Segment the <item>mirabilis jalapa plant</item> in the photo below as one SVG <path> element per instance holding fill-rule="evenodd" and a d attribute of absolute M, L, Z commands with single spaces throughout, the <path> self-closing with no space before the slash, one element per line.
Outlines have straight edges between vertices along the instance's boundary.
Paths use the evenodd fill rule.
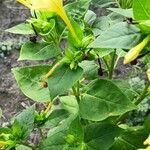
<path fill-rule="evenodd" d="M 150 67 L 149 43 L 150 39 L 150 0 L 127 0 L 123 1 L 119 0 L 114 1 L 80 0 L 76 0 L 63 6 L 63 0 L 17 0 L 22 4 L 31 10 L 31 18 L 27 19 L 26 22 L 6 30 L 7 32 L 30 35 L 30 40 L 23 44 L 20 52 L 19 61 L 24 60 L 47 60 L 52 59 L 53 64 L 20 67 L 11 69 L 20 88 L 25 95 L 34 101 L 40 103 L 48 103 L 47 107 L 41 112 L 37 111 L 35 105 L 28 108 L 12 119 L 10 126 L 6 127 L 0 128 L 0 148 L 8 150 L 65 150 L 136 150 L 144 147 L 145 142 L 150 132 L 149 124 L 150 117 L 145 118 L 145 121 L 135 126 L 130 126 L 123 121 L 133 109 L 135 112 L 142 101 L 149 97 L 150 75 L 149 67 Z M 147 77 L 145 87 L 141 87 L 140 94 L 128 80 L 114 79 L 114 71 L 120 57 L 124 57 L 124 64 L 132 63 L 136 60 L 142 61 L 146 64 L 147 70 Z M 113 6 L 116 8 L 108 8 L 109 12 L 106 16 L 98 17 L 93 11 L 89 9 L 91 5 L 99 6 L 101 3 L 106 6 Z M 37 129 L 40 135 L 38 143 L 29 142 L 30 134 Z M 61 45 L 65 39 L 66 46 Z"/>

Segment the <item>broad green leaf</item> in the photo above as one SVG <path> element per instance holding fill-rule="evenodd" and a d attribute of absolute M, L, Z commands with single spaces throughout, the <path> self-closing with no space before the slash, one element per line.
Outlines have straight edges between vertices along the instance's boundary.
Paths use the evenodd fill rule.
<path fill-rule="evenodd" d="M 60 66 L 59 66 L 48 79 L 48 85 L 50 93 L 51 99 L 53 99 L 57 96 L 63 94 L 63 93 L 68 91 L 75 83 L 77 81 L 80 79 L 83 73 L 83 70 L 79 67 L 76 68 L 78 69 L 71 70 L 69 65 L 65 64 L 64 64 Z"/>
<path fill-rule="evenodd" d="M 65 5 L 65 9 L 67 13 L 71 16 L 76 19 L 79 18 L 81 18 L 86 12 L 87 11 L 90 4 L 91 0 L 78 0 L 80 1 L 75 1 L 71 3 L 67 3 L 69 4 Z"/>
<path fill-rule="evenodd" d="M 120 48 L 129 49 L 133 47 L 138 44 L 139 41 L 141 37 L 140 31 L 136 26 L 127 24 L 128 23 L 122 22 L 120 23 L 118 23 L 112 26 L 107 30 L 102 32 L 100 36 L 97 38 L 96 38 L 94 42 L 89 45 L 90 48 Z"/>
<path fill-rule="evenodd" d="M 133 90 L 133 92 L 134 90 L 137 95 L 138 96 L 144 89 L 145 85 L 145 81 L 144 80 L 139 78 L 140 77 L 137 77 L 129 79 L 129 83 Z"/>
<path fill-rule="evenodd" d="M 136 150 L 144 147 L 143 143 L 146 139 L 148 136 L 148 135 L 145 131 L 143 127 L 133 127 L 129 128 L 130 129 L 124 131 L 120 136 L 116 137 L 115 141 L 113 145 L 109 150 L 119 150 L 121 147 L 121 150 Z"/>
<path fill-rule="evenodd" d="M 74 119 L 71 123 L 69 127 L 68 134 L 74 136 L 78 142 L 79 142 L 83 141 L 84 135 L 82 124 L 81 124 L 79 116 L 76 116 L 78 117 Z"/>
<path fill-rule="evenodd" d="M 61 121 L 69 117 L 70 113 L 64 109 L 56 109 L 51 112 L 51 113 L 48 117 L 46 122 L 44 126 L 44 128 L 52 128 L 58 126 Z"/>
<path fill-rule="evenodd" d="M 23 145 L 18 145 L 16 148 L 16 150 L 33 150 L 31 148 Z"/>
<path fill-rule="evenodd" d="M 61 107 L 69 112 L 73 114 L 77 114 L 79 110 L 79 107 L 76 99 L 75 96 L 62 96 L 61 98 L 60 96 Z"/>
<path fill-rule="evenodd" d="M 63 133 L 64 134 L 64 138 L 67 134 L 68 130 L 71 123 L 77 116 L 78 115 L 70 114 L 69 117 L 66 118 L 59 122 L 59 124 L 53 128 L 50 129 L 47 135 L 47 137 L 49 137 L 53 136 L 58 133 Z"/>
<path fill-rule="evenodd" d="M 70 116 L 69 117 L 64 119 L 64 120 L 60 122 L 60 124 L 54 128 L 53 128 L 49 130 L 47 138 L 42 141 L 39 146 L 39 150 L 62 150 L 66 145 L 67 144 L 65 139 L 67 135 L 67 130 L 68 130 L 71 123 L 76 117 L 77 116 L 72 115 Z"/>
<path fill-rule="evenodd" d="M 114 142 L 116 137 L 118 137 L 121 133 L 122 130 L 116 126 L 111 124 L 101 123 L 94 123 L 90 125 L 88 125 L 85 129 L 85 136 L 84 140 L 85 142 L 88 146 L 88 150 L 107 150 L 112 146 Z M 120 149 L 115 149 L 118 150 Z"/>
<path fill-rule="evenodd" d="M 66 144 L 65 137 L 65 133 L 62 131 L 59 132 L 54 135 L 49 137 L 42 141 L 42 142 L 39 146 L 39 150 L 63 150 L 64 145 Z"/>
<path fill-rule="evenodd" d="M 60 55 L 60 50 L 53 42 L 49 43 L 38 43 L 28 42 L 24 44 L 21 49 L 19 60 L 44 60 L 52 58 L 58 55 L 59 53 Z"/>
<path fill-rule="evenodd" d="M 134 18 L 137 20 L 146 20 L 150 19 L 150 1 L 148 0 L 134 0 L 133 7 Z"/>
<path fill-rule="evenodd" d="M 31 34 L 35 34 L 33 30 L 30 25 L 25 23 L 21 23 L 21 24 L 15 26 L 4 31 L 16 34 L 22 34 L 26 35 Z"/>
<path fill-rule="evenodd" d="M 91 80 L 92 79 L 96 79 L 94 78 L 98 77 L 98 70 L 99 66 L 93 61 L 89 61 L 85 60 L 86 61 L 83 61 L 79 64 L 81 68 L 82 68 L 84 72 L 83 76 L 87 79 Z"/>
<path fill-rule="evenodd" d="M 18 125 L 16 124 L 14 127 L 16 128 L 15 130 L 20 132 L 20 128 L 19 130 L 20 127 L 21 128 L 22 136 L 20 137 L 25 138 L 30 134 L 30 133 L 33 129 L 34 125 L 35 111 L 35 106 L 32 106 L 26 109 L 13 119 L 15 119 L 15 123 L 14 121 L 15 124 L 17 120 Z M 17 127 L 19 127 L 19 128 L 17 130 Z"/>
<path fill-rule="evenodd" d="M 134 109 L 135 109 L 135 107 L 124 93 L 118 88 L 119 87 L 109 80 L 100 79 L 95 81 L 89 86 L 89 91 L 88 89 L 87 93 L 83 94 L 82 99 L 80 103 L 80 113 L 82 118 L 94 121 L 100 121 L 105 119 L 111 116 L 117 116 L 125 113 Z"/>
<path fill-rule="evenodd" d="M 110 26 L 112 26 L 121 22 L 124 22 L 124 16 L 121 15 L 117 13 L 113 12 L 111 13 L 109 13 L 108 17 L 109 17 L 111 21 L 110 22 Z"/>
<path fill-rule="evenodd" d="M 115 8 L 108 8 L 108 10 L 110 10 L 121 15 L 129 18 L 133 18 L 133 9 L 129 9 Z"/>
<path fill-rule="evenodd" d="M 60 109 L 54 109 L 50 114 L 47 119 L 47 121 L 44 126 L 44 128 L 53 128 L 59 125 L 60 123 L 61 122 L 67 118 L 72 114 L 76 115 L 77 113 L 78 115 L 79 107 L 78 109 L 78 104 L 76 99 L 75 96 L 63 96 L 59 98 L 61 99 L 60 100 L 61 106 L 60 104 Z"/>
<path fill-rule="evenodd" d="M 106 48 L 108 49 L 103 48 L 99 48 L 94 50 L 96 51 L 96 52 L 100 58 L 101 58 L 108 55 L 113 52 L 114 52 L 114 49 L 110 49 Z"/>
<path fill-rule="evenodd" d="M 118 85 L 118 87 L 130 100 L 131 101 L 135 100 L 134 99 L 135 94 L 130 84 L 125 80 L 114 80 L 112 81 L 117 87 Z"/>
<path fill-rule="evenodd" d="M 50 101 L 50 96 L 48 88 L 42 88 L 40 82 L 41 77 L 42 77 L 47 74 L 47 73 L 50 69 L 50 66 L 46 65 L 39 65 L 37 66 L 24 67 L 18 68 L 14 68 L 12 71 L 19 86 L 21 90 L 26 96 L 35 101 L 40 102 L 45 102 Z"/>
<path fill-rule="evenodd" d="M 141 21 L 139 24 L 139 28 L 140 26 L 141 31 L 147 34 L 150 34 L 150 20 L 145 20 L 147 21 Z"/>
<path fill-rule="evenodd" d="M 105 16 L 100 16 L 102 17 L 98 17 L 95 21 L 92 27 L 93 29 L 92 30 L 94 34 L 96 37 L 100 35 L 102 32 L 103 31 L 107 30 L 110 26 L 111 19 L 109 18 L 111 17 Z"/>

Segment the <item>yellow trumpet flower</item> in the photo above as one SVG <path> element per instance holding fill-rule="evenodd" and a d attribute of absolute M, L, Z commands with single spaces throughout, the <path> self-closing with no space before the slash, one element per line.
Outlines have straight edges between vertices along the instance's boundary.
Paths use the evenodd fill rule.
<path fill-rule="evenodd" d="M 63 0 L 16 0 L 21 3 L 30 9 L 35 10 L 42 10 L 40 11 L 44 10 L 42 11 L 48 10 L 46 11 L 54 12 L 61 17 L 67 26 L 70 31 L 72 35 L 78 43 L 79 41 L 79 40 L 75 32 L 74 28 L 73 28 L 69 19 L 64 9 L 63 4 Z"/>
<path fill-rule="evenodd" d="M 7 145 L 10 144 L 6 141 L 0 141 L 0 148 L 2 148 Z"/>
<path fill-rule="evenodd" d="M 124 60 L 124 64 L 127 64 L 131 62 L 137 58 L 139 54 L 148 43 L 150 40 L 150 35 L 148 36 L 140 43 L 129 51 L 125 56 Z"/>
<path fill-rule="evenodd" d="M 150 69 L 148 69 L 147 71 L 147 75 L 149 82 L 150 80 Z M 149 140 L 150 142 L 150 139 Z"/>
<path fill-rule="evenodd" d="M 150 145 L 150 134 L 149 137 L 144 141 L 144 145 Z"/>

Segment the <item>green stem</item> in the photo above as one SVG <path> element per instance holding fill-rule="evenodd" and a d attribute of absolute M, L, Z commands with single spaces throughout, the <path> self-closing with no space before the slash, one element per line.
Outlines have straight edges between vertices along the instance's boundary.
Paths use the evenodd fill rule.
<path fill-rule="evenodd" d="M 81 82 L 77 81 L 77 95 L 80 96 L 80 83 Z"/>
<path fill-rule="evenodd" d="M 115 1 L 119 8 L 121 8 L 121 6 L 119 2 L 117 1 L 119 0 L 115 0 Z"/>
<path fill-rule="evenodd" d="M 76 89 L 73 85 L 72 90 L 74 94 L 74 96 L 75 96 L 78 103 L 80 102 L 80 98 L 79 94 L 80 96 L 79 92 L 79 88 L 77 84 L 77 91 Z"/>
<path fill-rule="evenodd" d="M 108 70 L 109 72 L 110 68 L 106 59 L 104 57 L 103 60 L 107 68 L 107 72 Z"/>
<path fill-rule="evenodd" d="M 116 54 L 116 50 L 115 49 L 112 55 L 112 58 L 111 65 L 109 69 L 109 79 L 112 79 L 114 69 L 115 63 Z"/>
<path fill-rule="evenodd" d="M 63 63 L 65 59 L 62 59 L 56 63 L 44 77 L 41 77 L 43 78 L 39 81 L 42 82 L 47 82 L 48 79 L 53 73 L 56 69 L 58 67 Z"/>
<path fill-rule="evenodd" d="M 141 95 L 140 96 L 134 103 L 136 105 L 140 104 L 145 98 L 147 95 L 147 91 L 150 85 L 150 81 L 149 80 L 145 87 Z"/>

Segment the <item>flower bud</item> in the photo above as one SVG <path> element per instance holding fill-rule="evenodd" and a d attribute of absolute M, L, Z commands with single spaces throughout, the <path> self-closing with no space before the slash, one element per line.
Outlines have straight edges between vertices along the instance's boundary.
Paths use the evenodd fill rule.
<path fill-rule="evenodd" d="M 71 33 L 73 37 L 74 37 L 77 42 L 79 42 L 79 40 L 73 27 L 67 15 L 63 6 L 63 0 L 16 0 L 21 3 L 27 7 L 32 10 L 36 10 L 45 11 L 53 12 L 60 16 L 67 26 Z"/>
<path fill-rule="evenodd" d="M 150 36 L 147 36 L 143 41 L 129 51 L 125 56 L 124 60 L 124 64 L 127 64 L 131 62 L 137 58 L 139 54 L 144 48 L 148 43 L 150 39 Z"/>

